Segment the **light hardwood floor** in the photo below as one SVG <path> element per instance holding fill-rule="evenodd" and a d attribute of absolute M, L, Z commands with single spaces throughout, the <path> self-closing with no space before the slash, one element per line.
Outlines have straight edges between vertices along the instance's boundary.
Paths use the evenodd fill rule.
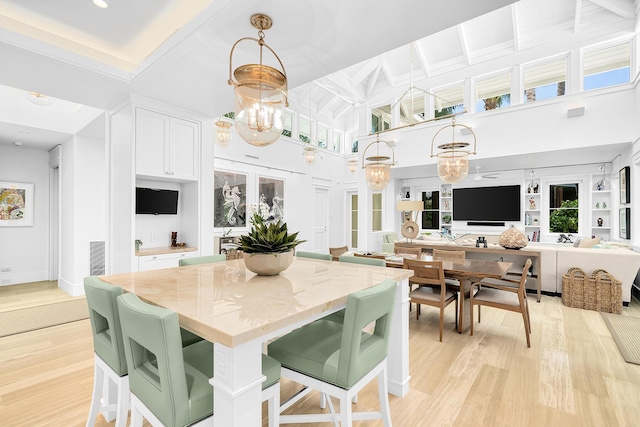
<path fill-rule="evenodd" d="M 482 308 L 482 323 L 477 324 L 474 337 L 454 332 L 453 310 L 447 310 L 443 343 L 438 342 L 438 312 L 424 306 L 419 322 L 412 313 L 410 323 L 410 391 L 405 398 L 390 397 L 393 424 L 400 427 L 457 425 L 492 426 L 640 426 L 640 366 L 624 362 L 599 313 L 564 307 L 559 298 L 543 296 L 541 304 L 530 296 L 532 327 L 532 346 L 527 349 L 521 316 L 486 307 Z M 0 339 L 0 426 L 81 426 L 85 424 L 93 381 L 93 352 L 89 321 L 85 320 Z M 374 382 L 360 394 L 356 410 L 370 410 L 377 407 L 377 388 Z M 318 410 L 318 395 L 312 394 L 291 410 L 309 412 Z M 640 317 L 640 303 L 635 299 L 623 314 Z M 283 381 L 281 394 L 288 396 L 298 385 Z M 381 421 L 355 422 L 356 426 L 382 426 Z M 97 426 L 113 425 L 99 416 Z M 0 288 L 0 311 L 6 302 Z M 330 426 L 325 423 L 310 426 Z"/>

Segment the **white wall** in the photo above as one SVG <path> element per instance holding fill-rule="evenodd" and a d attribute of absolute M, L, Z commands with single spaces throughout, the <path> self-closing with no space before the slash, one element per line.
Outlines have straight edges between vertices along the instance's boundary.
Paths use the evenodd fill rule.
<path fill-rule="evenodd" d="M 83 279 L 90 274 L 90 258 L 89 243 L 93 241 L 106 241 L 106 160 L 104 139 L 76 136 L 62 144 L 61 163 L 61 223 L 60 238 L 61 246 L 59 286 L 72 296 L 84 294 Z"/>
<path fill-rule="evenodd" d="M 0 267 L 11 267 L 11 272 L 0 273 L 0 283 L 4 285 L 47 280 L 48 276 L 49 262 L 49 169 L 48 161 L 50 157 L 46 151 L 34 150 L 18 147 L 0 145 L 0 181 L 11 182 L 30 183 L 34 184 L 34 219 L 32 227 L 0 227 Z"/>

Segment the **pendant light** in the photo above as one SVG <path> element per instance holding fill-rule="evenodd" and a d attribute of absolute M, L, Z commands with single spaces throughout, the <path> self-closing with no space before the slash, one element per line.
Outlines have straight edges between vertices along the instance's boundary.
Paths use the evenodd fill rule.
<path fill-rule="evenodd" d="M 272 144 L 281 136 L 284 125 L 284 109 L 288 104 L 287 79 L 286 72 L 280 58 L 264 41 L 264 31 L 272 27 L 272 19 L 265 14 L 253 14 L 250 20 L 252 26 L 258 30 L 258 39 L 250 37 L 241 38 L 233 46 L 230 53 L 228 85 L 234 85 L 236 98 L 235 107 L 235 121 L 236 129 L 241 137 L 250 144 L 256 146 L 266 146 Z M 235 69 L 232 77 L 232 63 L 234 50 L 239 43 L 246 40 L 256 42 L 259 47 L 259 63 L 242 65 Z M 272 67 L 263 64 L 263 51 L 265 47 L 272 53 L 282 68 L 282 72 Z"/>
<path fill-rule="evenodd" d="M 390 167 L 395 165 L 395 156 L 392 145 L 386 141 L 380 141 L 379 135 L 376 135 L 376 140 L 368 145 L 363 152 L 362 167 L 365 171 L 366 182 L 372 190 L 383 190 L 390 181 Z M 391 151 L 392 157 L 380 155 L 380 145 L 382 142 L 386 144 Z M 376 156 L 366 157 L 367 150 L 374 144 L 376 145 Z"/>
<path fill-rule="evenodd" d="M 465 125 L 457 124 L 454 116 L 451 124 L 443 127 L 437 131 L 432 140 L 431 149 L 431 157 L 437 157 L 438 163 L 437 168 L 439 177 L 443 182 L 451 184 L 460 182 L 467 176 L 469 168 L 468 157 L 471 154 L 476 154 L 476 136 L 472 129 Z M 457 126 L 466 133 L 473 136 L 473 151 L 468 150 L 469 143 L 455 140 L 455 132 Z M 434 154 L 434 145 L 439 134 L 443 131 L 451 128 L 451 141 L 437 146 L 440 151 Z"/>
<path fill-rule="evenodd" d="M 316 154 L 317 150 L 315 146 L 314 146 L 309 142 L 308 142 L 304 144 L 303 149 L 303 155 L 305 160 L 307 164 L 311 165 L 315 164 Z"/>
<path fill-rule="evenodd" d="M 358 163 L 356 156 L 349 158 L 347 161 L 348 168 L 351 173 L 355 173 L 357 169 Z"/>
<path fill-rule="evenodd" d="M 229 143 L 231 139 L 231 131 L 232 123 L 223 119 L 221 117 L 215 122 L 216 128 L 216 141 L 219 146 L 226 147 Z"/>

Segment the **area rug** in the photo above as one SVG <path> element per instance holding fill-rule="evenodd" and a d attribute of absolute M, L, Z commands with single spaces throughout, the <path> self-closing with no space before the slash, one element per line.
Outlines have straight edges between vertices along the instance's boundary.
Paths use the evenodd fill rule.
<path fill-rule="evenodd" d="M 85 319 L 89 317 L 87 303 L 85 298 L 79 298 L 74 300 L 16 310 L 0 313 L 0 337 L 17 334 Z"/>
<path fill-rule="evenodd" d="M 640 318 L 635 317 L 601 312 L 602 317 L 619 349 L 623 357 L 626 362 L 640 365 Z"/>

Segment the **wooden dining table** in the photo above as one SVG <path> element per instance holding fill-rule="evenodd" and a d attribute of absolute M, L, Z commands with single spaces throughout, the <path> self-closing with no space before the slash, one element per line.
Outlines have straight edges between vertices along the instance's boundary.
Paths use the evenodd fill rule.
<path fill-rule="evenodd" d="M 460 282 L 458 305 L 459 314 L 458 331 L 460 333 L 464 332 L 471 322 L 470 316 L 470 312 L 463 309 L 469 302 L 471 284 L 486 278 L 500 279 L 504 277 L 512 266 L 512 262 L 503 262 L 473 259 L 466 259 L 463 261 L 442 260 L 445 277 L 453 278 Z M 386 265 L 390 267 L 403 268 L 403 255 L 394 255 L 386 257 Z M 425 261 L 433 261 L 432 256 L 423 254 L 419 259 Z M 410 259 L 416 259 L 416 257 L 409 256 Z"/>
<path fill-rule="evenodd" d="M 388 359 L 388 388 L 390 393 L 403 397 L 409 391 L 408 278 L 414 273 L 409 270 L 294 257 L 290 268 L 275 276 L 258 276 L 246 270 L 243 259 L 157 270 L 112 275 L 100 277 L 106 282 L 123 287 L 125 291 L 134 293 L 146 302 L 175 311 L 182 327 L 214 343 L 214 378 L 210 381 L 214 388 L 214 409 L 216 425 L 228 427 L 249 427 L 262 425 L 261 385 L 264 378 L 261 371 L 261 353 L 266 342 L 345 307 L 349 293 L 375 286 L 387 278 L 397 282 L 392 319 L 392 331 Z"/>

